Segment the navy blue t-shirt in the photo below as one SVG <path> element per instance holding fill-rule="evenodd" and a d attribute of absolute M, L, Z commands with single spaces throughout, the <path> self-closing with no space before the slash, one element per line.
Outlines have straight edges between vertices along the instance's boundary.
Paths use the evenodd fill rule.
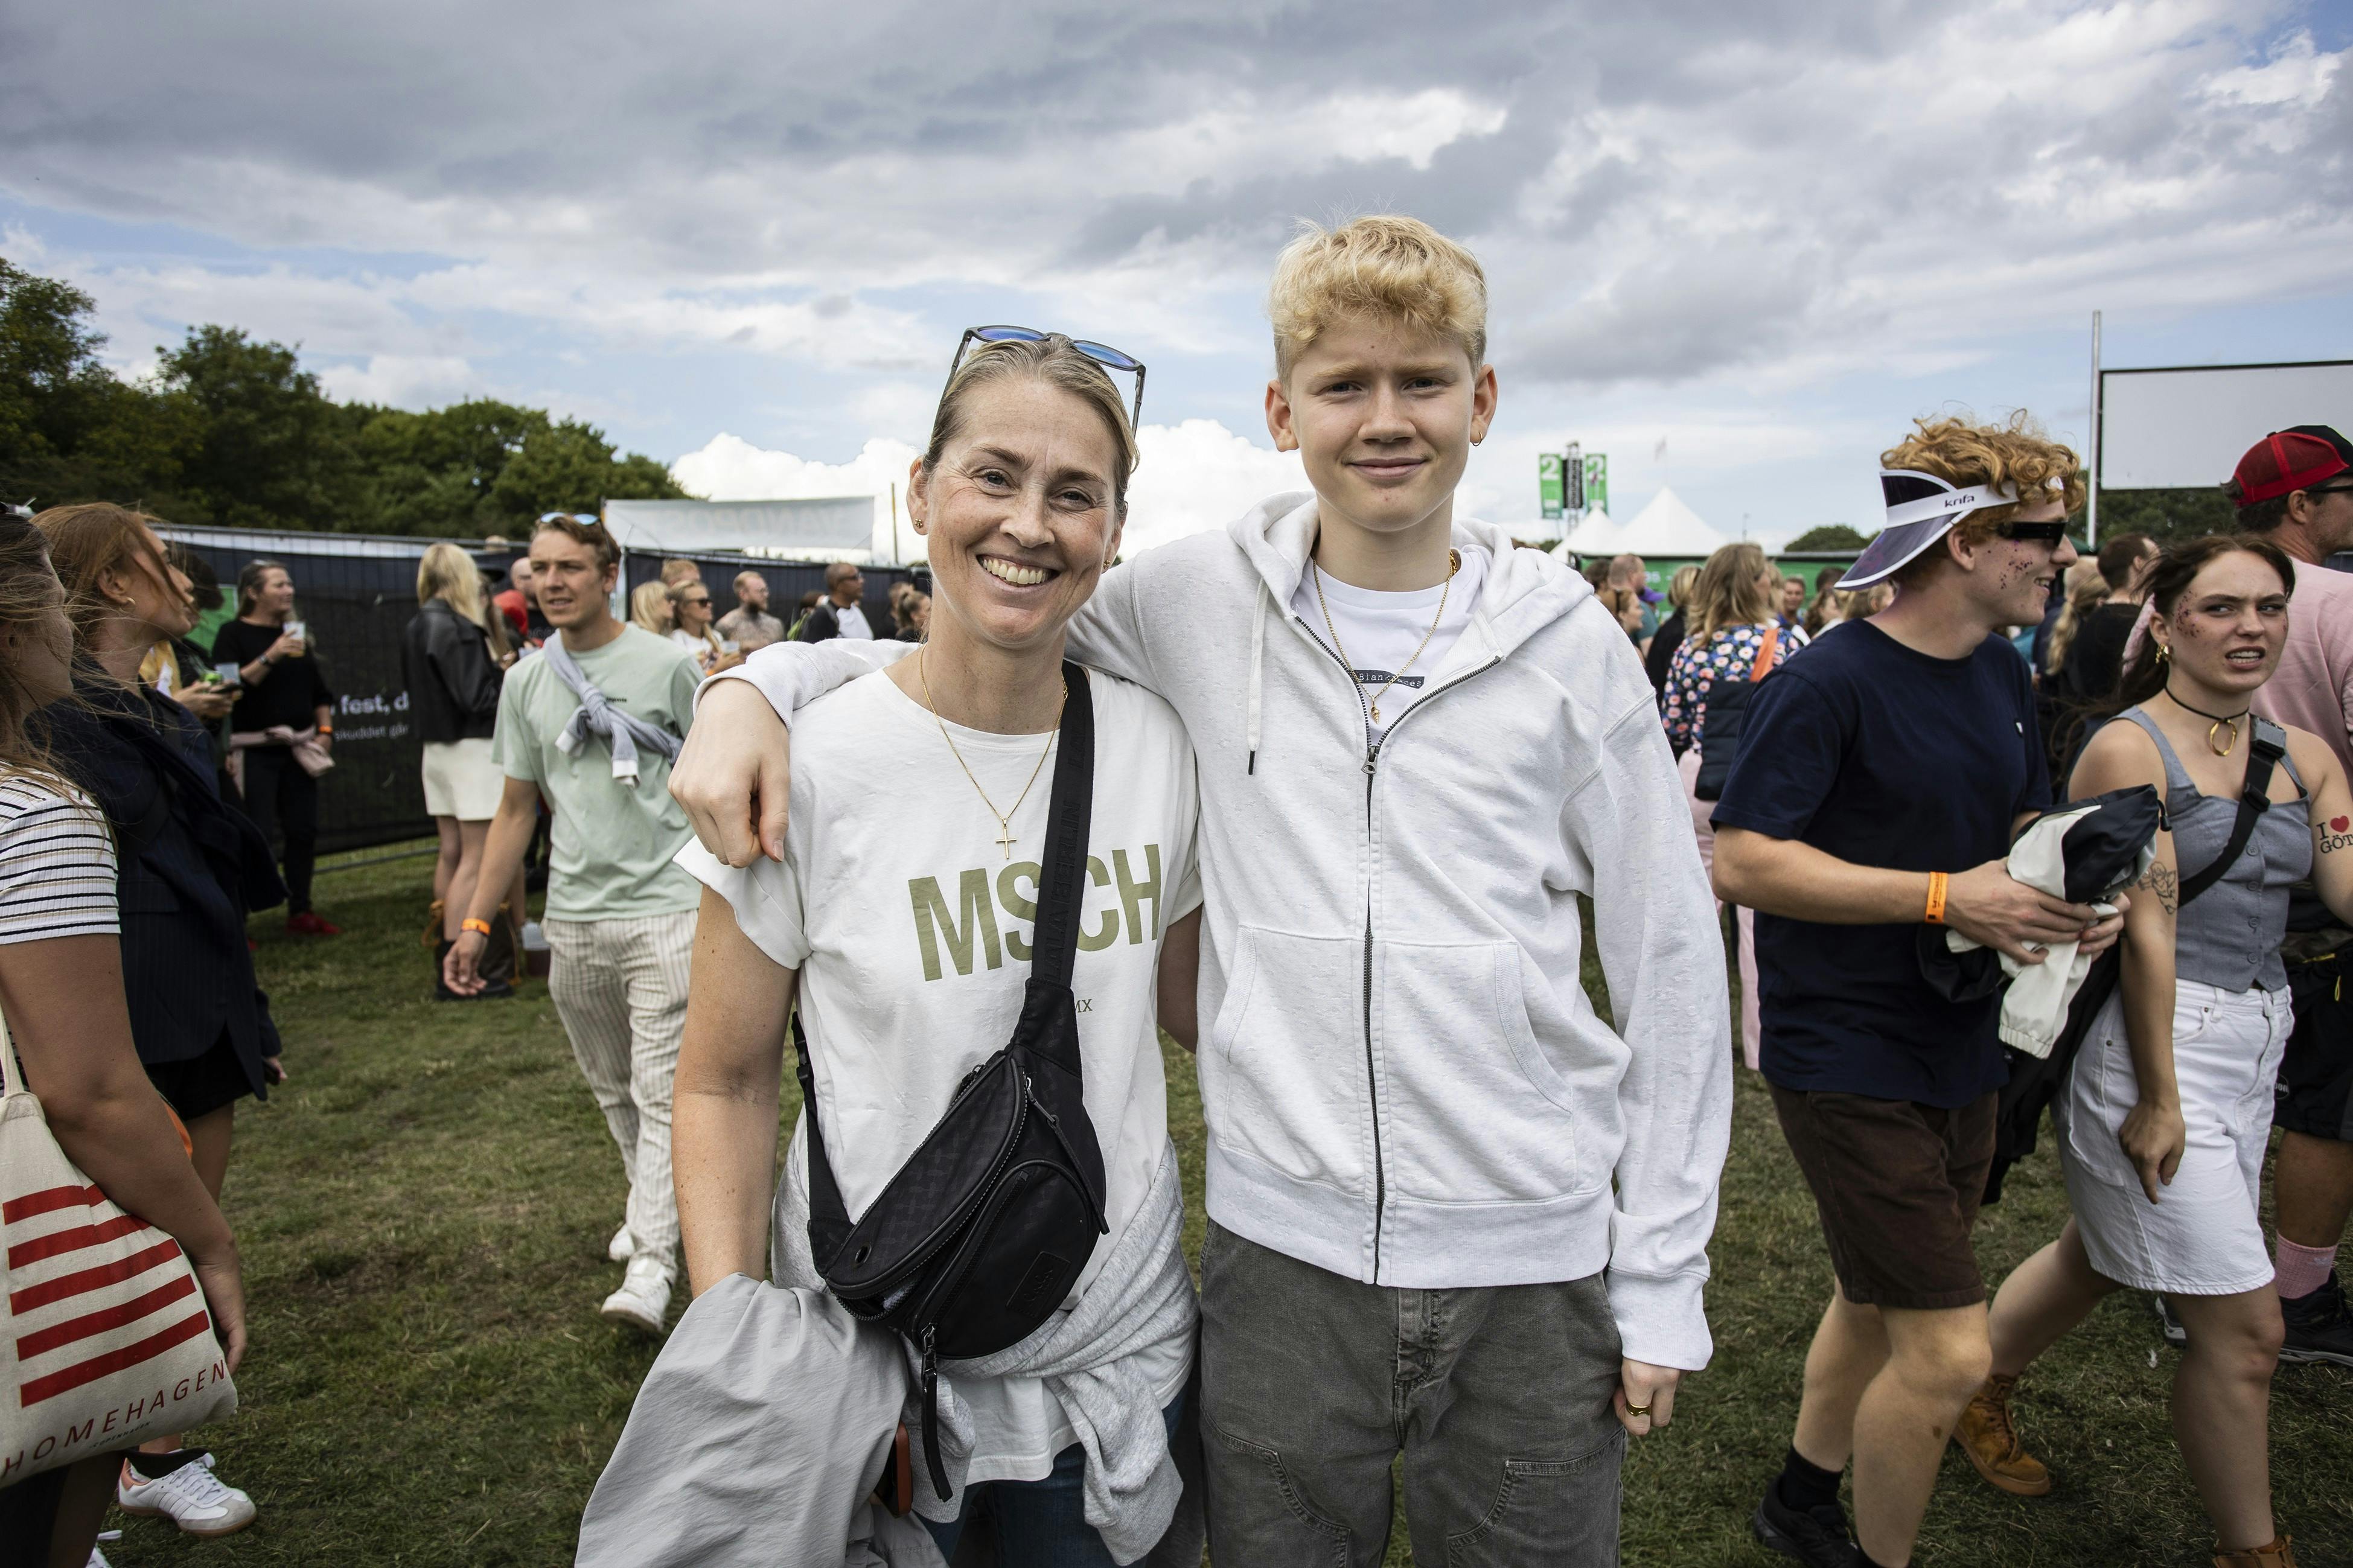
<path fill-rule="evenodd" d="M 1853 865 L 1915 871 L 1961 872 L 2008 854 L 2014 818 L 2052 804 L 2028 668 L 2005 638 L 1990 636 L 1967 658 L 1940 659 L 1909 648 L 1864 621 L 1831 628 L 1757 687 L 1714 823 L 1805 843 Z M 1916 948 L 1921 924 L 1828 925 L 1758 912 L 1755 919 L 1762 1023 L 1761 1068 L 1767 1080 L 1790 1089 L 1842 1092 L 1954 1109 L 2000 1088 L 2007 1074 L 1998 1038 L 2000 994 L 1964 1004 L 1945 1000 L 1923 979 Z"/>

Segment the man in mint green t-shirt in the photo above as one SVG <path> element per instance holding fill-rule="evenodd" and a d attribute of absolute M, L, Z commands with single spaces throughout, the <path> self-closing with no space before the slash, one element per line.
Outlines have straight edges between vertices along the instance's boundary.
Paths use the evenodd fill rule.
<path fill-rule="evenodd" d="M 513 882 L 543 795 L 553 819 L 544 927 L 552 954 L 550 993 L 577 1059 L 620 1150 L 629 1190 L 625 1221 L 607 1251 L 628 1269 L 601 1310 L 607 1318 L 659 1334 L 666 1319 L 680 1239 L 670 1155 L 672 1082 L 682 1028 L 700 885 L 672 862 L 691 829 L 668 791 L 669 766 L 690 723 L 700 670 L 682 647 L 618 620 L 609 607 L 618 569 L 618 549 L 601 525 L 554 513 L 540 521 L 529 551 L 538 601 L 557 635 L 505 677 L 492 747 L 508 780 L 488 837 L 481 876 L 444 973 L 449 989 L 470 996 L 483 989 L 477 970 L 501 890 Z"/>

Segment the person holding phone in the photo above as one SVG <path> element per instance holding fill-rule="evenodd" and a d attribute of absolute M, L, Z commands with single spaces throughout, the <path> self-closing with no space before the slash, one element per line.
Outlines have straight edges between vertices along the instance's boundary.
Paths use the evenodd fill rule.
<path fill-rule="evenodd" d="M 307 624 L 294 616 L 295 584 L 283 563 L 258 558 L 243 566 L 237 576 L 238 615 L 221 627 L 212 649 L 216 661 L 237 663 L 240 683 L 232 717 L 230 774 L 237 784 L 246 812 L 266 838 L 283 831 L 282 866 L 288 894 L 287 931 L 291 934 L 337 936 L 341 930 L 312 910 L 311 893 L 319 816 L 319 777 L 332 763 L 334 698 L 310 647 Z"/>

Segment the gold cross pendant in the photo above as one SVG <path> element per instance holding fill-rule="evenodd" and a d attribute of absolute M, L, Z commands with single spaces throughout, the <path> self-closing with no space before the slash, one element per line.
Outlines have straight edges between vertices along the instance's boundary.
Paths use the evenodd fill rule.
<path fill-rule="evenodd" d="M 997 841 L 1004 849 L 1004 858 L 1009 862 L 1011 848 L 1016 842 L 1015 837 L 1011 835 L 1008 824 L 1001 824 L 1002 832 Z"/>

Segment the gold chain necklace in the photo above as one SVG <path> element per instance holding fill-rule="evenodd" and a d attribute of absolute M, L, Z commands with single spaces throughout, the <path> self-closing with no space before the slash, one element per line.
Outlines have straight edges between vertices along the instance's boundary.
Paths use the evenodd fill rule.
<path fill-rule="evenodd" d="M 1440 604 L 1430 625 L 1412 655 L 1368 699 L 1367 707 L 1370 721 L 1377 725 L 1381 721 L 1378 700 L 1417 661 L 1430 641 L 1442 619 L 1453 575 L 1460 571 L 1461 560 L 1459 551 L 1450 549 L 1450 569 L 1442 587 Z M 1353 681 L 1356 673 L 1354 664 L 1342 647 L 1324 596 L 1320 568 L 1311 561 L 1319 603 L 1335 650 L 1348 668 Z"/>
<path fill-rule="evenodd" d="M 1058 706 L 1054 728 L 1048 732 L 1046 744 L 1028 782 L 1009 812 L 999 813 L 957 748 L 936 708 L 928 686 L 928 644 L 918 655 L 918 670 L 927 708 L 932 711 L 944 740 L 988 811 L 999 820 L 1001 832 L 997 841 L 1003 847 L 1004 858 L 1009 862 L 1011 847 L 1017 840 L 1010 831 L 1009 816 L 1017 814 L 1042 771 L 1043 763 L 1052 748 L 1067 698 L 1067 684 Z"/>

